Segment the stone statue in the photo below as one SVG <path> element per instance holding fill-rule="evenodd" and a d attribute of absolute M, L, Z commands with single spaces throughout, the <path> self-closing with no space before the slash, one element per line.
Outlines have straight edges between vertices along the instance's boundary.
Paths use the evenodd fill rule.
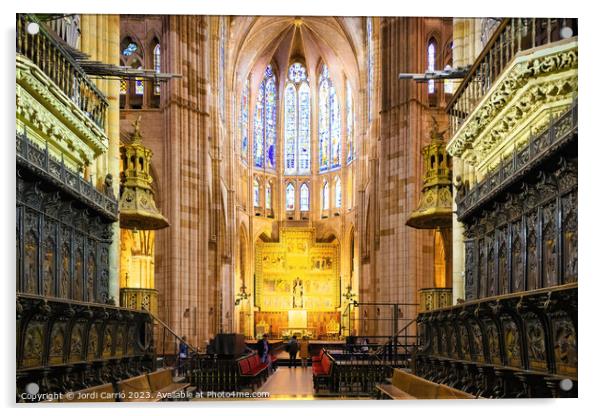
<path fill-rule="evenodd" d="M 108 173 L 105 177 L 104 184 L 104 188 L 103 190 L 105 194 L 106 195 L 114 198 L 115 196 L 113 189 L 113 177 L 111 173 Z"/>
<path fill-rule="evenodd" d="M 446 129 L 439 131 L 439 125 L 435 117 L 431 115 L 432 121 L 432 125 L 430 134 L 431 140 L 435 141 L 435 140 L 439 141 L 443 141 L 443 135 L 446 131 Z"/>

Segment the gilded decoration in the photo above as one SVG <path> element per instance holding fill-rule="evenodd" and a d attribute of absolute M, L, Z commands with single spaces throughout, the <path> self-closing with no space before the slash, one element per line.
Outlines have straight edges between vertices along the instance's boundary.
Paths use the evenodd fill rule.
<path fill-rule="evenodd" d="M 577 75 L 578 61 L 577 42 L 573 39 L 569 42 L 559 42 L 556 46 L 520 54 L 496 82 L 450 141 L 446 150 L 453 156 L 459 157 L 472 166 L 482 175 L 496 167 L 500 160 L 526 144 L 530 136 L 545 128 L 549 123 L 550 119 L 568 108 L 577 93 Z"/>
<path fill-rule="evenodd" d="M 62 91 L 32 61 L 18 54 L 16 60 L 16 100 L 17 130 L 27 129 L 29 137 L 44 146 L 48 143 L 49 149 L 53 155 L 59 158 L 63 157 L 66 165 L 72 169 L 79 170 L 108 149 L 108 138 L 102 128 L 98 126 Z"/>
<path fill-rule="evenodd" d="M 327 243 L 316 243 L 315 238 L 315 230 L 311 228 L 282 228 L 279 242 L 258 242 L 256 249 L 256 271 L 255 304 L 264 312 L 272 311 L 277 312 L 299 309 L 311 311 L 333 311 L 341 306 L 339 266 L 339 246 L 337 242 Z"/>

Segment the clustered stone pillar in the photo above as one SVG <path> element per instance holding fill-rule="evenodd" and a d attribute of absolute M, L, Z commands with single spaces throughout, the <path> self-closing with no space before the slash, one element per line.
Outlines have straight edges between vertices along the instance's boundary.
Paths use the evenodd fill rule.
<path fill-rule="evenodd" d="M 163 159 L 163 173 L 160 181 L 163 185 L 160 210 L 170 221 L 170 227 L 156 233 L 156 252 L 162 254 L 162 261 L 156 272 L 155 281 L 159 294 L 158 310 L 161 317 L 178 335 L 185 335 L 191 344 L 202 347 L 211 334 L 210 312 L 215 309 L 214 298 L 210 296 L 216 283 L 210 280 L 208 250 L 209 240 L 209 211 L 211 174 L 209 156 L 209 148 L 212 138 L 209 121 L 210 113 L 209 98 L 211 73 L 209 69 L 210 53 L 207 16 L 170 15 L 164 17 L 162 43 L 164 72 L 181 74 L 182 78 L 169 80 L 162 89 L 163 104 L 165 133 Z"/>

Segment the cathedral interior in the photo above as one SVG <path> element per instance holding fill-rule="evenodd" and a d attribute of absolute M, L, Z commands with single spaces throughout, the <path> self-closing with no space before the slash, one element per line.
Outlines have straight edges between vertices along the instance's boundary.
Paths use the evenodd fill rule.
<path fill-rule="evenodd" d="M 382 399 L 493 398 L 577 398 L 577 211 L 578 19 L 560 18 L 512 18 L 17 14 L 16 21 L 16 402 L 193 400 L 266 391 L 272 396 Z M 300 384 L 284 389 L 278 379 L 288 372 L 300 373 Z M 293 356 L 294 340 L 298 340 L 301 355 Z"/>

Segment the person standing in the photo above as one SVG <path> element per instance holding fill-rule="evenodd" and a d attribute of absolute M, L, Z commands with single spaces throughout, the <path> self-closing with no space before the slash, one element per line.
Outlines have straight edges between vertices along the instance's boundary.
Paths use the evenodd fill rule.
<path fill-rule="evenodd" d="M 307 338 L 305 337 L 304 336 L 300 342 L 299 349 L 299 353 L 301 360 L 301 365 L 304 370 L 307 366 L 307 362 L 310 356 L 309 351 L 309 342 Z"/>
<path fill-rule="evenodd" d="M 186 338 L 184 335 L 180 341 L 178 351 L 178 367 L 177 365 L 179 375 L 182 375 L 184 371 L 184 366 L 186 361 L 188 357 L 188 345 L 186 342 Z"/>
<path fill-rule="evenodd" d="M 296 356 L 299 350 L 299 343 L 298 343 L 296 335 L 294 335 L 291 339 L 288 344 L 287 349 L 289 353 L 289 367 L 290 369 L 292 364 L 296 369 Z"/>
<path fill-rule="evenodd" d="M 262 363 L 267 364 L 268 362 L 270 349 L 270 345 L 268 341 L 268 335 L 264 333 L 262 339 L 258 341 L 257 346 L 257 352 Z"/>

